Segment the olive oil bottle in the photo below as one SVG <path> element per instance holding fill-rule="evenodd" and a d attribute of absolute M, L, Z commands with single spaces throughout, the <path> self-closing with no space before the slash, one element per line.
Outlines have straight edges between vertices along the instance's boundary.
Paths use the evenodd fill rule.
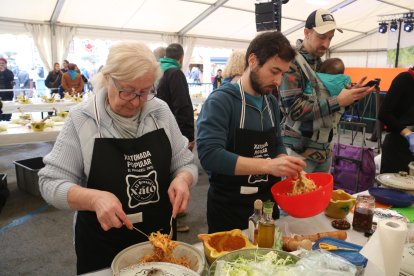
<path fill-rule="evenodd" d="M 274 202 L 268 201 L 264 203 L 263 212 L 264 214 L 262 218 L 259 222 L 258 233 L 258 240 L 257 238 L 258 243 L 257 243 L 259 247 L 264 248 L 272 248 L 274 244 L 275 230 L 276 227 L 275 222 L 272 217 Z"/>
<path fill-rule="evenodd" d="M 251 242 L 255 245 L 257 244 L 258 228 L 259 222 L 262 217 L 262 213 L 263 203 L 260 199 L 258 199 L 254 201 L 254 213 L 249 217 L 248 230 L 248 237 Z"/>

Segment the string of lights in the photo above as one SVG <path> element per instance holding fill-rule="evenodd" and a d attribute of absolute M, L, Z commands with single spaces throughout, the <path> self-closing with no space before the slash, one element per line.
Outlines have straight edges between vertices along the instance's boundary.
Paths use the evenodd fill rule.
<path fill-rule="evenodd" d="M 388 31 L 388 27 L 389 27 L 389 31 L 393 32 L 397 31 L 400 26 L 400 28 L 402 27 L 402 23 L 404 23 L 403 28 L 404 32 L 410 32 L 413 30 L 414 26 L 414 12 L 410 12 L 406 13 L 400 14 L 386 15 L 381 17 L 383 18 L 379 20 L 379 25 L 378 32 L 384 34 Z"/>

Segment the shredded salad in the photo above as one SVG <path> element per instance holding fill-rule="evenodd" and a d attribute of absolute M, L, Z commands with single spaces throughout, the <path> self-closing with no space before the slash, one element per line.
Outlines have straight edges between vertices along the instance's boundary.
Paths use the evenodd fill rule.
<path fill-rule="evenodd" d="M 257 252 L 253 258 L 246 258 L 240 255 L 238 258 L 233 261 L 218 260 L 214 276 L 258 276 L 283 275 L 287 273 L 289 269 L 289 265 L 296 263 L 290 256 L 285 257 L 280 256 L 277 252 L 271 251 L 263 255 Z"/>

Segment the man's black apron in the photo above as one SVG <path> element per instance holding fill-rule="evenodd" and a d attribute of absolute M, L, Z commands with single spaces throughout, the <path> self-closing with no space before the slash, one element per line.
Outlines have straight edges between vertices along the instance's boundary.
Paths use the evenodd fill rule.
<path fill-rule="evenodd" d="M 249 216 L 253 213 L 253 203 L 257 199 L 274 201 L 270 191 L 271 186 L 281 179 L 270 175 L 232 176 L 213 173 L 211 176 L 210 187 L 208 192 L 207 211 L 208 228 L 209 233 L 221 231 L 226 231 L 234 229 L 247 229 Z M 233 148 L 226 149 L 243 157 L 268 158 L 276 158 L 276 132 L 273 117 L 267 97 L 264 97 L 272 124 L 272 128 L 267 131 L 256 131 L 244 129 L 246 102 L 243 88 L 240 79 L 239 82 L 240 90 L 242 101 L 242 108 L 240 120 L 240 128 L 236 130 Z M 276 203 L 273 214 L 274 218 L 279 218 L 279 211 Z"/>
<path fill-rule="evenodd" d="M 123 210 L 127 214 L 138 214 L 143 219 L 133 225 L 148 235 L 160 229 L 162 233 L 169 233 L 172 208 L 167 192 L 170 182 L 170 166 L 172 153 L 170 143 L 164 129 L 157 129 L 138 138 L 131 139 L 99 138 L 95 139 L 91 166 L 87 186 L 89 188 L 107 191 L 112 193 L 121 201 Z M 148 241 L 147 237 L 134 230 L 130 230 L 125 227 L 118 228 L 112 228 L 108 231 L 104 231 L 97 219 L 95 212 L 85 211 L 79 211 L 76 218 L 75 235 L 75 245 L 77 257 L 77 273 L 81 274 L 109 267 L 115 255 L 128 246 L 141 242 Z M 99 134 L 101 138 L 99 114 L 96 110 Z"/>

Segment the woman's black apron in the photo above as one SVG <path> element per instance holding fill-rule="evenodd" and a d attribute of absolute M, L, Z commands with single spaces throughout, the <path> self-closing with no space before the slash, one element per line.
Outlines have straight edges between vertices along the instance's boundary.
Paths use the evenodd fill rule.
<path fill-rule="evenodd" d="M 242 176 L 226 175 L 211 173 L 210 186 L 208 193 L 207 208 L 208 232 L 211 233 L 236 229 L 247 229 L 249 216 L 253 214 L 253 203 L 257 199 L 274 201 L 270 191 L 271 186 L 281 179 L 270 175 L 256 175 Z M 240 127 L 236 129 L 234 147 L 226 149 L 243 157 L 266 158 L 275 158 L 277 154 L 276 149 L 276 131 L 274 121 L 269 102 L 266 96 L 264 97 L 272 124 L 272 128 L 267 131 L 257 131 L 244 129 L 245 116 L 246 110 L 246 101 L 243 88 L 239 79 L 240 92 L 242 100 L 242 107 L 240 119 Z M 278 207 L 276 203 L 273 214 L 274 218 L 279 218 L 279 212 Z"/>
<path fill-rule="evenodd" d="M 169 233 L 172 208 L 167 192 L 170 182 L 170 167 L 172 152 L 170 143 L 165 131 L 157 126 L 156 130 L 135 139 L 97 138 L 95 140 L 87 188 L 97 189 L 111 192 L 121 201 L 123 210 L 127 214 L 136 214 L 140 221 L 133 225 L 147 235 L 160 229 L 162 233 Z M 95 212 L 87 211 L 79 211 L 76 218 L 75 233 L 75 245 L 77 257 L 77 273 L 81 274 L 109 267 L 114 257 L 122 250 L 131 245 L 149 240 L 148 238 L 139 232 L 122 227 L 118 229 L 114 228 L 104 231 L 97 219 Z M 97 117 L 98 131 L 101 138 L 99 114 L 95 102 L 95 110 Z"/>

